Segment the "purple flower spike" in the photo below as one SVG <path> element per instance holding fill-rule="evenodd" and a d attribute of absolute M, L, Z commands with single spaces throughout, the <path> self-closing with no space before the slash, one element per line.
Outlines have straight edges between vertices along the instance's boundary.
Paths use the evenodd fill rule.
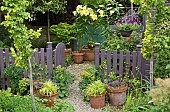
<path fill-rule="evenodd" d="M 110 87 L 112 87 L 112 84 L 109 84 Z"/>
<path fill-rule="evenodd" d="M 40 87 L 44 84 L 37 84 L 38 87 Z"/>

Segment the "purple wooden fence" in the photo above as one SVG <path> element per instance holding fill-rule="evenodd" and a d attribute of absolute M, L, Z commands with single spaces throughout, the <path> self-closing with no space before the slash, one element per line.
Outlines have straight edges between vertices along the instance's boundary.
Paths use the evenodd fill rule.
<path fill-rule="evenodd" d="M 33 65 L 35 63 L 42 66 L 43 67 L 47 67 L 48 69 L 48 78 L 52 77 L 51 76 L 52 70 L 56 68 L 56 66 L 60 65 L 63 66 L 64 66 L 64 53 L 65 45 L 63 43 L 59 43 L 53 51 L 52 46 L 52 42 L 47 42 L 48 46 L 45 50 L 45 48 L 39 48 L 41 49 L 36 48 L 36 52 L 33 55 L 31 61 Z M 9 87 L 9 83 L 8 79 L 4 76 L 3 71 L 3 70 L 6 66 L 7 68 L 9 64 L 14 64 L 14 59 L 11 55 L 9 48 L 4 48 L 6 49 L 0 48 L 0 76 L 2 79 L 2 84 L 1 84 L 4 90 L 5 89 L 8 87 Z M 39 73 L 38 68 L 35 68 L 34 71 L 35 73 Z M 27 77 L 27 73 L 29 72 L 25 71 L 24 72 L 24 76 Z M 42 75 L 44 75 L 44 71 L 41 71 Z"/>
<path fill-rule="evenodd" d="M 103 49 L 100 50 L 100 44 L 98 43 L 96 43 L 95 48 L 95 66 L 98 67 L 99 67 L 105 59 L 107 62 L 107 74 L 108 74 L 112 71 L 116 72 L 118 74 L 123 74 L 125 72 L 129 73 L 132 72 L 134 77 L 136 77 L 138 75 L 146 76 L 149 74 L 146 74 L 146 68 L 142 67 L 147 63 L 145 62 L 146 60 L 142 57 L 141 50 L 142 45 L 137 45 L 137 51 L 133 51 L 131 54 L 130 51 L 126 51 L 120 50 L 119 52 L 115 50 L 113 51 L 110 50 L 106 51 Z M 124 66 L 125 64 L 126 66 L 126 67 Z"/>

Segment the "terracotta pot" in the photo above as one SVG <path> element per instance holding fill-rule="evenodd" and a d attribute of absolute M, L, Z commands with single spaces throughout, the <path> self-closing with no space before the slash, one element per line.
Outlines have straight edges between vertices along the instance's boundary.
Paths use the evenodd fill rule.
<path fill-rule="evenodd" d="M 131 35 L 132 31 L 133 30 L 120 30 L 121 35 L 125 37 L 129 37 Z"/>
<path fill-rule="evenodd" d="M 58 97 L 59 92 L 54 93 L 56 94 L 48 95 L 43 95 L 39 93 L 39 97 L 45 99 L 49 100 L 48 101 L 44 103 L 47 107 L 49 107 L 53 106 L 55 102 L 54 99 L 57 99 L 55 100 L 59 99 L 59 95 Z"/>
<path fill-rule="evenodd" d="M 76 51 L 72 52 L 72 53 L 74 61 L 74 63 L 79 64 L 83 63 L 83 59 L 84 53 Z"/>
<path fill-rule="evenodd" d="M 126 86 L 122 88 L 111 88 L 113 89 L 107 88 L 107 89 L 109 96 L 110 104 L 113 106 L 119 106 L 124 104 L 126 99 L 126 91 L 128 87 L 128 84 L 126 84 Z"/>
<path fill-rule="evenodd" d="M 101 108 L 105 106 L 105 94 L 101 94 L 103 95 L 91 96 L 90 97 L 90 105 L 91 107 L 96 109 Z"/>
<path fill-rule="evenodd" d="M 70 49 L 65 49 L 65 53 L 64 56 L 66 57 L 70 55 Z"/>
<path fill-rule="evenodd" d="M 81 52 L 84 52 L 84 60 L 87 61 L 94 61 L 95 59 L 95 55 L 93 50 L 89 49 L 82 49 Z"/>

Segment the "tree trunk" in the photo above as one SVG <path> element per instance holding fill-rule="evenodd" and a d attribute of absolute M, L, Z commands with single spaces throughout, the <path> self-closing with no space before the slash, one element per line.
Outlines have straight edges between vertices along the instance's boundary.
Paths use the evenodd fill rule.
<path fill-rule="evenodd" d="M 50 42 L 51 41 L 50 36 L 50 21 L 49 10 L 47 13 L 47 18 L 48 26 L 47 31 L 48 29 L 48 42 Z"/>
<path fill-rule="evenodd" d="M 30 77 L 30 93 L 32 101 L 32 104 L 33 112 L 37 112 L 34 99 L 33 88 L 33 84 L 32 71 L 32 67 L 30 59 L 29 60 L 29 64 L 30 74 L 29 79 Z"/>
<path fill-rule="evenodd" d="M 153 85 L 153 71 L 154 67 L 153 69 L 153 63 L 154 55 L 151 55 L 150 64 L 150 89 Z"/>

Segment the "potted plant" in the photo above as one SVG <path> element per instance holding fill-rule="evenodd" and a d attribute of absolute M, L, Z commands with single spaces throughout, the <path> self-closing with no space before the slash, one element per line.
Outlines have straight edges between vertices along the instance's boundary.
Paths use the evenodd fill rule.
<path fill-rule="evenodd" d="M 126 99 L 126 93 L 128 86 L 128 85 L 125 80 L 124 80 L 122 75 L 117 75 L 113 72 L 111 72 L 108 76 L 106 80 L 105 81 L 106 85 L 107 83 L 107 90 L 109 97 L 109 98 L 111 105 L 115 106 L 119 106 L 124 104 Z"/>
<path fill-rule="evenodd" d="M 50 106 L 49 107 L 53 105 L 56 99 L 57 101 L 58 97 L 59 91 L 58 92 L 59 89 L 56 83 L 54 83 L 50 80 L 49 80 L 44 83 L 43 84 L 41 88 L 39 89 L 39 93 L 40 97 L 48 100 L 49 101 L 45 102 L 46 106 Z"/>
<path fill-rule="evenodd" d="M 139 16 L 132 15 L 128 15 L 130 16 L 125 16 L 120 19 L 119 21 L 115 21 L 114 24 L 116 25 L 122 36 L 127 37 L 129 37 L 131 35 L 132 31 L 139 29 L 141 25 L 140 21 L 138 17 Z"/>
<path fill-rule="evenodd" d="M 72 25 L 65 23 L 60 23 L 57 25 L 53 25 L 51 26 L 51 30 L 56 36 L 56 38 L 53 38 L 53 42 L 56 43 L 62 42 L 66 45 L 70 45 L 71 40 L 76 39 L 75 37 L 75 33 L 76 33 L 74 26 L 75 28 L 74 24 Z M 69 55 L 70 53 L 70 49 L 65 49 L 65 57 Z"/>
<path fill-rule="evenodd" d="M 101 108 L 105 106 L 105 100 L 106 88 L 105 84 L 104 84 L 99 80 L 96 81 L 88 85 L 86 89 L 87 89 L 87 94 L 89 95 L 90 99 L 90 105 L 91 107 L 96 109 Z"/>
<path fill-rule="evenodd" d="M 84 52 L 84 60 L 87 61 L 94 61 L 95 57 L 94 51 L 95 43 L 96 42 L 94 42 L 90 40 L 91 41 L 88 41 L 86 46 L 83 46 L 82 50 L 81 48 L 81 52 Z"/>

